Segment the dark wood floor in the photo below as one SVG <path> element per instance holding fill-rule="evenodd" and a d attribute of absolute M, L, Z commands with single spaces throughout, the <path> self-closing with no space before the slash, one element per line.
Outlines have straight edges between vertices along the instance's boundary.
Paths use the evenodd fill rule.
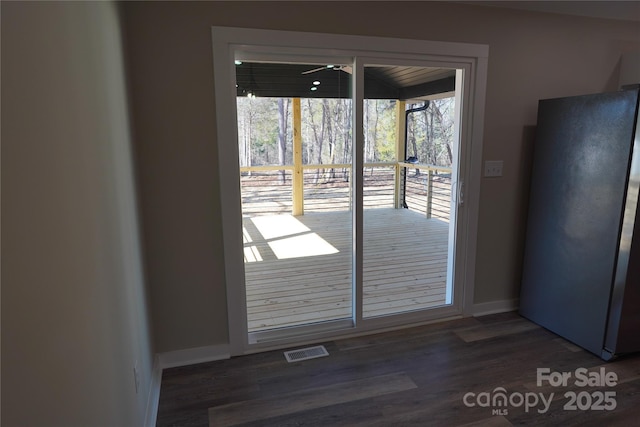
<path fill-rule="evenodd" d="M 639 426 L 640 414 L 640 355 L 629 356 L 607 363 L 513 313 L 506 313 L 478 318 L 469 318 L 382 334 L 323 343 L 331 356 L 288 364 L 280 350 L 219 361 L 165 370 L 163 375 L 157 426 L 420 426 L 509 426 L 513 425 L 566 426 Z M 547 400 L 554 393 L 548 412 L 542 413 L 544 406 L 541 401 L 526 412 L 524 408 L 508 405 L 502 415 L 492 415 L 492 407 L 467 407 L 463 400 L 466 393 L 493 393 L 499 387 L 504 388 L 508 397 L 541 395 Z M 616 407 L 613 411 L 593 410 L 566 410 L 567 392 L 582 393 L 582 405 L 601 392 L 615 392 Z M 591 372 L 616 372 L 618 384 L 611 387 L 578 387 L 574 370 L 586 367 Z M 566 386 L 552 387 L 545 383 L 540 387 L 536 385 L 537 368 L 548 368 L 552 371 L 573 373 Z"/>

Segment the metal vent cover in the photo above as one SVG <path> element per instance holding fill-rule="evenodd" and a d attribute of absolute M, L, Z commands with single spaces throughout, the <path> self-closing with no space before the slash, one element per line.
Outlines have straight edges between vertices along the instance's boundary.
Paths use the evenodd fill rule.
<path fill-rule="evenodd" d="M 324 346 L 320 345 L 321 346 L 317 346 L 300 349 L 292 350 L 284 352 L 284 356 L 289 363 L 294 362 L 327 356 L 330 354 L 327 351 Z"/>

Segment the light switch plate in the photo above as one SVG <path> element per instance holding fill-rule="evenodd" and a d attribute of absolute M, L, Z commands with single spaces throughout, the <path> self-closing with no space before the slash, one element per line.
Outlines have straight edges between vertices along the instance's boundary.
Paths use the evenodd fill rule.
<path fill-rule="evenodd" d="M 485 165 L 484 176 L 487 177 L 501 177 L 503 169 L 503 161 L 500 160 L 496 161 L 485 161 Z"/>

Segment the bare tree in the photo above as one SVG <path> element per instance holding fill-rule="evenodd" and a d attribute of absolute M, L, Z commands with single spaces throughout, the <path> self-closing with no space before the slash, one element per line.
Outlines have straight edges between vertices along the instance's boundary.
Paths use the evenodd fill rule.
<path fill-rule="evenodd" d="M 319 127 L 316 123 L 312 113 L 310 116 L 310 123 L 313 133 L 315 145 L 315 149 L 314 151 L 316 164 L 322 164 L 322 151 L 324 138 L 326 110 L 326 106 L 323 102 L 322 107 L 322 113 Z M 317 184 L 320 178 L 320 169 L 318 168 L 315 175 L 314 183 Z M 307 99 L 310 111 L 312 111 L 311 100 Z"/>
<path fill-rule="evenodd" d="M 334 102 L 330 103 L 328 99 L 323 99 L 323 108 L 326 108 L 327 113 L 326 116 L 326 126 L 328 139 L 329 159 L 329 163 L 334 165 L 335 161 L 335 150 L 336 142 L 332 124 L 337 110 L 337 103 Z M 331 168 L 329 172 L 329 179 L 335 179 L 335 169 Z M 334 108 L 330 108 L 332 103 Z"/>
<path fill-rule="evenodd" d="M 350 145 L 351 135 L 351 130 L 352 110 L 349 104 L 346 100 L 341 100 L 341 103 L 344 109 L 344 123 L 342 127 L 343 141 L 343 150 L 342 163 L 351 163 L 351 149 Z M 343 169 L 344 179 L 345 181 L 349 181 L 349 169 Z"/>
<path fill-rule="evenodd" d="M 452 111 L 448 111 L 451 107 L 452 103 L 451 101 L 444 103 L 442 99 L 441 102 L 436 102 L 432 103 L 433 107 L 433 120 L 435 121 L 440 131 L 440 135 L 446 152 L 445 165 L 451 165 L 453 161 L 452 148 L 451 148 L 453 133 L 453 118 L 450 113 Z M 442 111 L 441 107 L 447 108 L 446 112 Z M 451 116 L 447 118 L 444 116 Z"/>
<path fill-rule="evenodd" d="M 240 166 L 252 166 L 252 136 L 254 113 L 252 106 L 245 98 L 240 98 L 238 104 L 238 129 L 240 162 Z M 251 175 L 250 171 L 247 175 Z"/>
<path fill-rule="evenodd" d="M 278 98 L 277 102 L 278 110 L 278 157 L 280 165 L 286 165 L 287 132 L 287 120 L 289 101 L 288 99 Z M 286 178 L 286 170 L 280 170 L 281 178 L 281 182 L 285 184 Z"/>

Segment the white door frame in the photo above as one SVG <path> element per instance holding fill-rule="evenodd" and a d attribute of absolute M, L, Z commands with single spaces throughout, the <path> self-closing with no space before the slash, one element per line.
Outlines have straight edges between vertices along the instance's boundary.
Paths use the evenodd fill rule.
<path fill-rule="evenodd" d="M 229 330 L 230 352 L 231 356 L 308 342 L 428 322 L 438 319 L 472 315 L 481 170 L 483 128 L 488 56 L 488 46 L 484 45 L 359 36 L 221 27 L 213 27 L 212 31 L 219 171 Z M 294 55 L 308 63 L 325 63 L 327 57 L 354 58 L 353 88 L 354 92 L 354 124 L 360 122 L 358 111 L 362 104 L 363 94 L 362 68 L 368 59 L 391 61 L 409 61 L 457 69 L 456 88 L 462 82 L 461 101 L 460 141 L 459 180 L 454 191 L 456 201 L 464 187 L 464 202 L 458 209 L 458 231 L 462 238 L 458 238 L 454 270 L 455 280 L 463 283 L 457 288 L 463 293 L 454 297 L 454 304 L 445 308 L 382 318 L 362 319 L 362 310 L 355 310 L 354 327 L 338 331 L 315 330 L 312 335 L 288 337 L 266 343 L 250 343 L 248 339 L 243 252 L 240 182 L 238 162 L 233 160 L 238 158 L 236 114 L 235 59 L 240 54 L 245 61 L 265 54 L 275 61 L 280 54 L 284 63 Z M 354 260 L 360 266 L 362 261 L 362 207 L 356 203 L 353 210 L 355 235 Z M 362 145 L 362 131 L 354 128 L 354 172 L 361 168 L 363 159 L 357 147 Z M 362 276 L 355 272 L 356 292 L 362 292 Z M 356 177 L 353 181 L 357 191 L 359 181 Z"/>

